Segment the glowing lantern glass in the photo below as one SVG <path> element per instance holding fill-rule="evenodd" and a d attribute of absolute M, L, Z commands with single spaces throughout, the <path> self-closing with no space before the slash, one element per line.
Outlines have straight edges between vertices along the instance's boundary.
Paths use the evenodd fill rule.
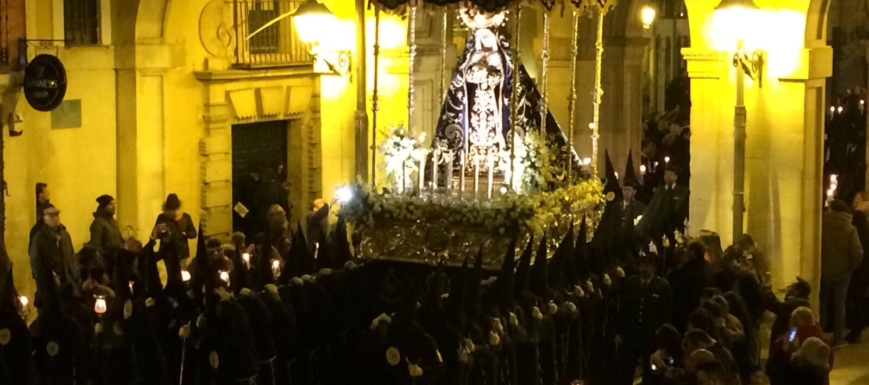
<path fill-rule="evenodd" d="M 95 313 L 100 315 L 104 314 L 107 310 L 107 306 L 106 302 L 105 297 L 100 295 L 96 295 L 95 298 L 94 307 L 94 311 Z"/>
<path fill-rule="evenodd" d="M 649 29 L 654 21 L 656 16 L 656 10 L 649 6 L 645 6 L 642 10 L 641 16 L 642 18 L 643 26 L 645 29 Z"/>
<path fill-rule="evenodd" d="M 292 19 L 300 39 L 303 43 L 312 44 L 319 42 L 319 38 L 318 34 L 322 32 L 327 33 L 333 33 L 337 20 L 334 14 L 324 5 L 315 0 L 307 0 L 299 6 L 292 16 Z"/>
<path fill-rule="evenodd" d="M 743 48 L 750 50 L 756 49 L 751 38 L 758 36 L 759 28 L 764 28 L 760 22 L 761 12 L 757 5 L 751 0 L 722 0 L 715 9 L 712 28 L 710 34 L 714 48 L 718 50 L 732 52 Z"/>

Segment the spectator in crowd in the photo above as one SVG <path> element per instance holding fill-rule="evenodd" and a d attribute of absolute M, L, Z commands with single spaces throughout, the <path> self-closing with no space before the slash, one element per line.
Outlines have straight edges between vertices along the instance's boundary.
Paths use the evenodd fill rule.
<path fill-rule="evenodd" d="M 833 346 L 844 344 L 844 332 L 846 321 L 846 305 L 847 293 L 851 275 L 860 264 L 863 254 L 863 248 L 860 242 L 858 232 L 852 224 L 851 208 L 841 200 L 833 200 L 830 205 L 830 211 L 824 214 L 822 229 L 821 278 L 820 300 L 821 304 L 821 322 L 824 328 L 833 332 Z"/>

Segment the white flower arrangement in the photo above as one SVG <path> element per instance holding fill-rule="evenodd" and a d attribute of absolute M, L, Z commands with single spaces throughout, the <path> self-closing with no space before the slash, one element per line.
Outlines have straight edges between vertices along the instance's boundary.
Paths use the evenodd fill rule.
<path fill-rule="evenodd" d="M 421 133 L 417 139 L 411 136 L 403 126 L 389 127 L 384 133 L 384 139 L 378 147 L 378 151 L 384 156 L 385 162 L 380 166 L 385 172 L 388 181 L 397 188 L 405 183 L 410 174 L 417 171 L 421 162 L 428 154 L 428 149 L 424 147 L 425 137 L 425 133 Z"/>
<path fill-rule="evenodd" d="M 583 215 L 602 209 L 603 197 L 603 186 L 599 180 L 588 179 L 552 191 L 522 194 L 511 192 L 486 200 L 466 200 L 457 196 L 436 194 L 424 197 L 395 194 L 389 191 L 377 191 L 369 185 L 360 183 L 342 187 L 351 189 L 355 198 L 343 204 L 339 213 L 356 226 L 374 227 L 379 224 L 386 224 L 400 222 L 443 222 L 456 227 L 483 229 L 498 234 L 514 234 L 521 231 L 530 231 L 536 234 L 541 234 L 549 227 L 556 225 L 560 219 L 572 215 L 577 220 Z"/>

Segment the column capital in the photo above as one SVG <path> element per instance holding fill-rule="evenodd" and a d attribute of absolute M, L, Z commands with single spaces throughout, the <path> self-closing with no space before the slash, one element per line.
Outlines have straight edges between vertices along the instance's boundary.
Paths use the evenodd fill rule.
<path fill-rule="evenodd" d="M 833 49 L 829 46 L 822 46 L 824 47 L 806 48 L 801 49 L 797 59 L 800 64 L 797 70 L 790 74 L 778 78 L 783 81 L 808 82 L 814 80 L 825 79 L 833 75 Z"/>
<path fill-rule="evenodd" d="M 686 47 L 681 50 L 684 59 L 687 63 L 687 69 L 689 77 L 693 79 L 719 79 L 722 75 L 724 60 L 724 54 L 719 51 Z"/>

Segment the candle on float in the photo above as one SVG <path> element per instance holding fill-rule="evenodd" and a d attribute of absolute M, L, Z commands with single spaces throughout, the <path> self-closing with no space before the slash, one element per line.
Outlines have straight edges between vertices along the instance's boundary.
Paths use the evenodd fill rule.
<path fill-rule="evenodd" d="M 104 296 L 99 295 L 95 295 L 95 297 L 94 310 L 96 314 L 100 315 L 104 314 L 107 310 L 107 306 L 106 301 Z"/>
<path fill-rule="evenodd" d="M 478 197 L 479 187 L 479 173 L 480 159 L 478 155 L 474 155 L 474 169 L 473 196 L 475 199 Z"/>
<path fill-rule="evenodd" d="M 488 186 L 487 196 L 490 200 L 492 198 L 493 188 L 493 184 L 494 162 L 494 157 L 490 154 L 488 157 L 488 180 L 487 178 Z"/>
<path fill-rule="evenodd" d="M 431 182 L 432 189 L 432 193 L 436 192 L 438 185 L 438 173 L 440 154 L 440 150 L 439 146 L 434 148 L 432 160 L 433 158 L 432 183 Z"/>
<path fill-rule="evenodd" d="M 427 159 L 426 153 L 422 153 L 419 160 L 418 184 L 418 190 L 420 195 L 422 195 L 424 187 L 424 175 Z"/>
<path fill-rule="evenodd" d="M 465 187 L 465 171 L 467 167 L 467 153 L 463 151 L 460 156 L 461 156 L 460 181 L 459 188 L 460 186 L 460 197 L 464 197 Z"/>

